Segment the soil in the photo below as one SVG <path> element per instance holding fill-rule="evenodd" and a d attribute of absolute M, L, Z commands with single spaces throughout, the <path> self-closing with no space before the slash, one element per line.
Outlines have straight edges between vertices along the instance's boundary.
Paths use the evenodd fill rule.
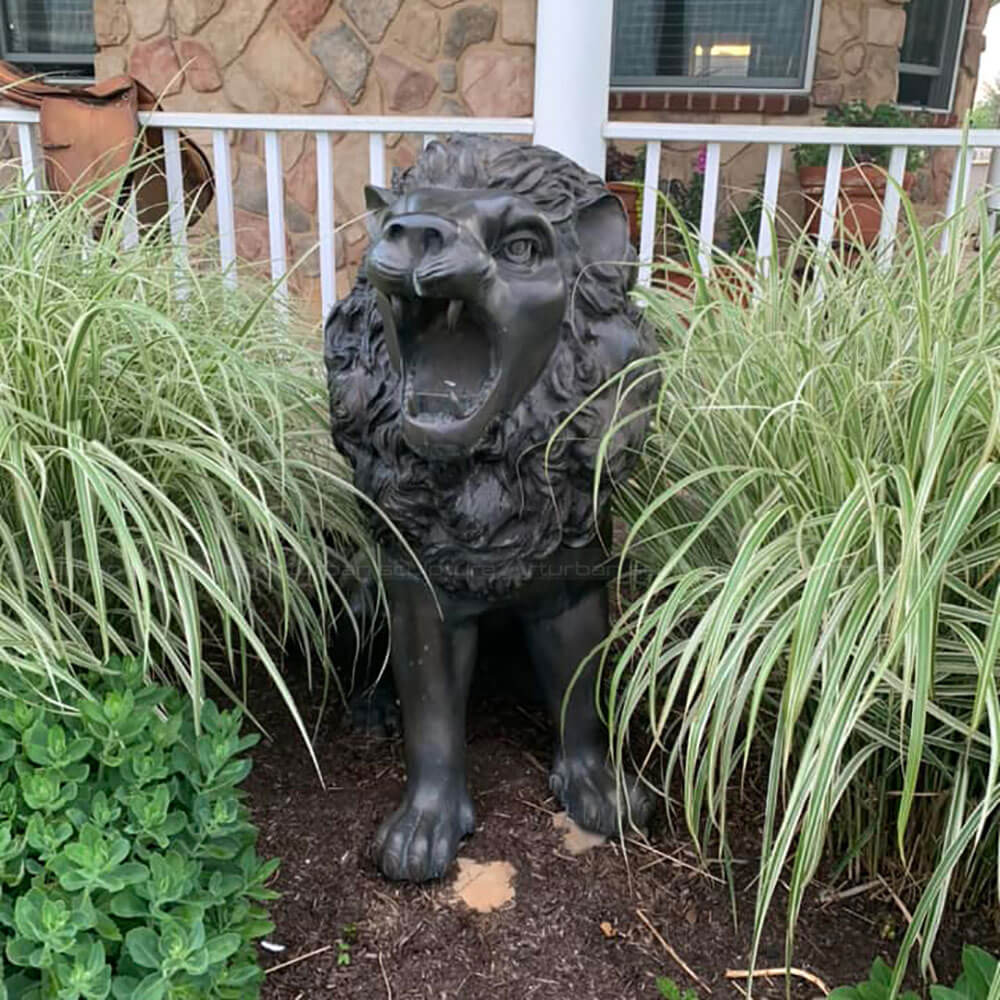
<path fill-rule="evenodd" d="M 277 697 L 263 684 L 249 703 L 271 735 L 254 750 L 255 767 L 247 783 L 252 811 L 261 831 L 261 853 L 284 859 L 275 886 L 283 896 L 271 909 L 276 928 L 269 940 L 283 951 L 261 949 L 262 963 L 269 969 L 263 1000 L 311 1000 L 328 996 L 356 1000 L 623 1000 L 659 997 L 656 976 L 668 976 L 699 995 L 741 1000 L 741 987 L 724 977 L 727 970 L 747 969 L 761 813 L 752 793 L 734 822 L 736 858 L 732 893 L 717 864 L 700 865 L 684 830 L 671 831 L 661 817 L 655 822 L 647 844 L 609 842 L 574 856 L 547 786 L 546 766 L 551 746 L 548 725 L 536 705 L 525 706 L 524 692 L 474 691 L 469 723 L 469 781 L 477 813 L 477 832 L 461 846 L 460 859 L 488 865 L 511 885 L 478 913 L 455 894 L 456 865 L 442 882 L 418 886 L 387 882 L 376 869 L 368 851 L 379 821 L 395 806 L 404 782 L 401 741 L 349 731 L 336 710 L 326 712 L 315 747 L 327 785 L 321 787 L 302 743 Z M 865 979 L 875 956 L 893 959 L 906 924 L 897 905 L 879 885 L 832 903 L 830 887 L 819 881 L 810 889 L 796 935 L 794 964 L 832 987 Z M 963 940 L 996 950 L 995 926 L 981 915 L 949 916 L 934 957 L 943 982 L 955 977 Z M 777 901 L 765 935 L 757 968 L 784 966 L 783 900 Z M 755 981 L 753 996 L 785 997 L 785 980 L 780 977 Z M 790 997 L 812 1000 L 822 992 L 813 982 L 793 977 Z M 307 691 L 295 691 L 300 705 L 310 705 Z M 463 873 L 481 871 L 466 862 Z"/>

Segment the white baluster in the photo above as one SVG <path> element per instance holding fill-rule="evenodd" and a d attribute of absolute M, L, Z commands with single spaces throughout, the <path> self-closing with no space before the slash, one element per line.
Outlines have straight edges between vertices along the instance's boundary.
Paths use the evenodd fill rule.
<path fill-rule="evenodd" d="M 643 287 L 650 287 L 657 213 L 659 205 L 659 183 L 661 156 L 661 142 L 655 141 L 646 143 L 646 154 L 644 184 L 642 192 L 642 217 L 639 254 L 641 264 L 637 282 Z"/>
<path fill-rule="evenodd" d="M 707 278 L 711 273 L 715 223 L 718 204 L 721 158 L 721 145 L 716 142 L 707 143 L 701 217 L 699 232 L 699 263 L 702 274 Z"/>
<path fill-rule="evenodd" d="M 768 149 L 762 198 L 762 210 L 760 226 L 757 241 L 757 269 L 759 274 L 765 275 L 769 273 L 776 229 L 776 213 L 784 146 L 780 144 L 769 144 Z"/>
<path fill-rule="evenodd" d="M 906 147 L 896 146 L 891 151 L 886 190 L 883 207 L 878 247 L 878 256 L 881 265 L 887 269 L 891 266 L 894 253 L 903 185 L 908 151 Z"/>
<path fill-rule="evenodd" d="M 225 282 L 229 287 L 235 287 L 237 282 L 234 198 L 229 141 L 226 130 L 216 129 L 213 133 L 214 171 L 220 260 Z"/>
<path fill-rule="evenodd" d="M 336 301 L 336 264 L 334 196 L 334 171 L 331 133 L 321 132 L 316 135 L 318 218 L 322 308 L 324 321 Z"/>
<path fill-rule="evenodd" d="M 275 295 L 280 304 L 288 301 L 288 286 L 284 279 L 287 272 L 286 238 L 280 137 L 277 132 L 269 131 L 265 133 L 265 158 L 271 277 L 276 286 Z"/>

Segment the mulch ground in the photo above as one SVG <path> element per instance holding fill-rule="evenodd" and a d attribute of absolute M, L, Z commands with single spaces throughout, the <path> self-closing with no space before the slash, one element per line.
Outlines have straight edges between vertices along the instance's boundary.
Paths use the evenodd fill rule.
<path fill-rule="evenodd" d="M 316 750 L 328 786 L 320 786 L 300 739 L 276 697 L 262 686 L 250 703 L 272 737 L 255 748 L 255 767 L 247 783 L 253 815 L 261 830 L 261 853 L 284 859 L 276 884 L 283 897 L 271 909 L 276 928 L 269 940 L 284 947 L 280 953 L 260 951 L 268 973 L 263 1000 L 310 1000 L 327 996 L 366 1000 L 627 1000 L 659 997 L 654 977 L 666 976 L 706 997 L 742 1000 L 739 988 L 725 978 L 726 970 L 747 968 L 760 811 L 753 802 L 744 802 L 737 826 L 733 892 L 717 867 L 700 867 L 683 830 L 671 832 L 660 817 L 646 846 L 608 843 L 576 858 L 567 853 L 552 818 L 559 806 L 548 795 L 545 768 L 551 747 L 548 728 L 538 709 L 494 690 L 473 694 L 469 730 L 470 785 L 477 812 L 477 832 L 463 844 L 459 856 L 483 862 L 508 861 L 516 870 L 513 901 L 497 911 L 478 914 L 453 898 L 454 870 L 443 882 L 417 886 L 389 883 L 375 868 L 368 851 L 378 823 L 396 805 L 404 779 L 401 742 L 348 731 L 336 710 L 326 713 Z M 889 895 L 873 890 L 831 902 L 829 888 L 819 883 L 811 890 L 796 935 L 794 963 L 832 987 L 864 979 L 876 955 L 892 960 L 906 923 Z M 946 982 L 955 974 L 963 940 L 996 950 L 995 926 L 982 915 L 951 915 L 935 956 L 938 972 Z M 781 900 L 767 929 L 758 967 L 784 965 L 784 929 Z M 784 979 L 758 980 L 753 996 L 784 997 Z M 821 990 L 803 979 L 794 979 L 791 997 L 813 1000 Z M 307 692 L 297 692 L 300 705 L 309 705 Z M 335 942 L 350 940 L 346 951 Z"/>

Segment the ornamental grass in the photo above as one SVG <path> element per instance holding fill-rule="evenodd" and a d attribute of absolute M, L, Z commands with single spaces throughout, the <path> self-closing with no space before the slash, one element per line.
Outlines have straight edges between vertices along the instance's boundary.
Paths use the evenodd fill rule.
<path fill-rule="evenodd" d="M 787 884 L 789 947 L 805 889 L 824 862 L 827 875 L 857 879 L 885 875 L 915 904 L 895 975 L 897 987 L 915 944 L 925 968 L 946 907 L 996 900 L 1000 790 L 1000 701 L 997 690 L 1000 643 L 1000 241 L 987 239 L 976 253 L 964 237 L 975 211 L 930 230 L 921 229 L 904 198 L 905 230 L 892 262 L 874 250 L 822 258 L 803 242 L 785 250 L 785 263 L 763 278 L 740 260 L 723 261 L 723 272 L 742 274 L 740 295 L 723 281 L 701 281 L 690 295 L 655 289 L 641 294 L 647 316 L 660 332 L 660 353 L 650 366 L 663 385 L 638 473 L 617 491 L 618 512 L 627 523 L 618 593 L 623 611 L 603 652 L 616 763 L 635 766 L 703 851 L 727 859 L 730 810 L 746 781 L 759 782 L 764 803 L 754 949 L 783 882 Z M 648 752 L 628 743 L 634 721 L 653 737 Z M 946 228 L 950 249 L 938 250 Z"/>
<path fill-rule="evenodd" d="M 136 655 L 188 692 L 197 713 L 209 682 L 240 698 L 250 668 L 266 670 L 290 707 L 293 701 L 279 667 L 286 651 L 304 657 L 308 670 L 328 668 L 328 638 L 335 623 L 351 621 L 343 584 L 357 551 L 373 557 L 345 466 L 330 445 L 321 359 L 268 284 L 242 276 L 238 288 L 227 287 L 215 258 L 195 246 L 181 259 L 164 232 L 151 232 L 133 249 L 125 249 L 123 219 L 112 217 L 96 234 L 86 197 L 57 206 L 14 185 L 0 190 L 0 656 L 43 692 L 55 678 L 82 689 L 84 671 L 100 671 L 114 655 Z"/>

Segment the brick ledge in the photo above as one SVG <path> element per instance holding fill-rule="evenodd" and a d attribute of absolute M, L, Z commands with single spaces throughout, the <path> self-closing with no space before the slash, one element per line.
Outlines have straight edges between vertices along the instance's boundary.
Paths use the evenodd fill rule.
<path fill-rule="evenodd" d="M 652 90 L 610 90 L 608 112 L 635 111 L 655 111 L 713 113 L 749 113 L 775 115 L 805 115 L 815 108 L 808 94 L 740 93 L 707 93 L 703 91 L 671 92 Z M 942 128 L 955 128 L 959 122 L 958 115 L 948 112 L 932 112 L 929 127 Z"/>
<path fill-rule="evenodd" d="M 700 91 L 680 92 L 648 91 L 618 91 L 612 90 L 609 95 L 609 111 L 661 111 L 680 112 L 687 111 L 704 113 L 719 112 L 761 113 L 774 115 L 789 114 L 806 114 L 812 109 L 809 95 L 797 95 L 765 93 L 708 93 Z"/>

